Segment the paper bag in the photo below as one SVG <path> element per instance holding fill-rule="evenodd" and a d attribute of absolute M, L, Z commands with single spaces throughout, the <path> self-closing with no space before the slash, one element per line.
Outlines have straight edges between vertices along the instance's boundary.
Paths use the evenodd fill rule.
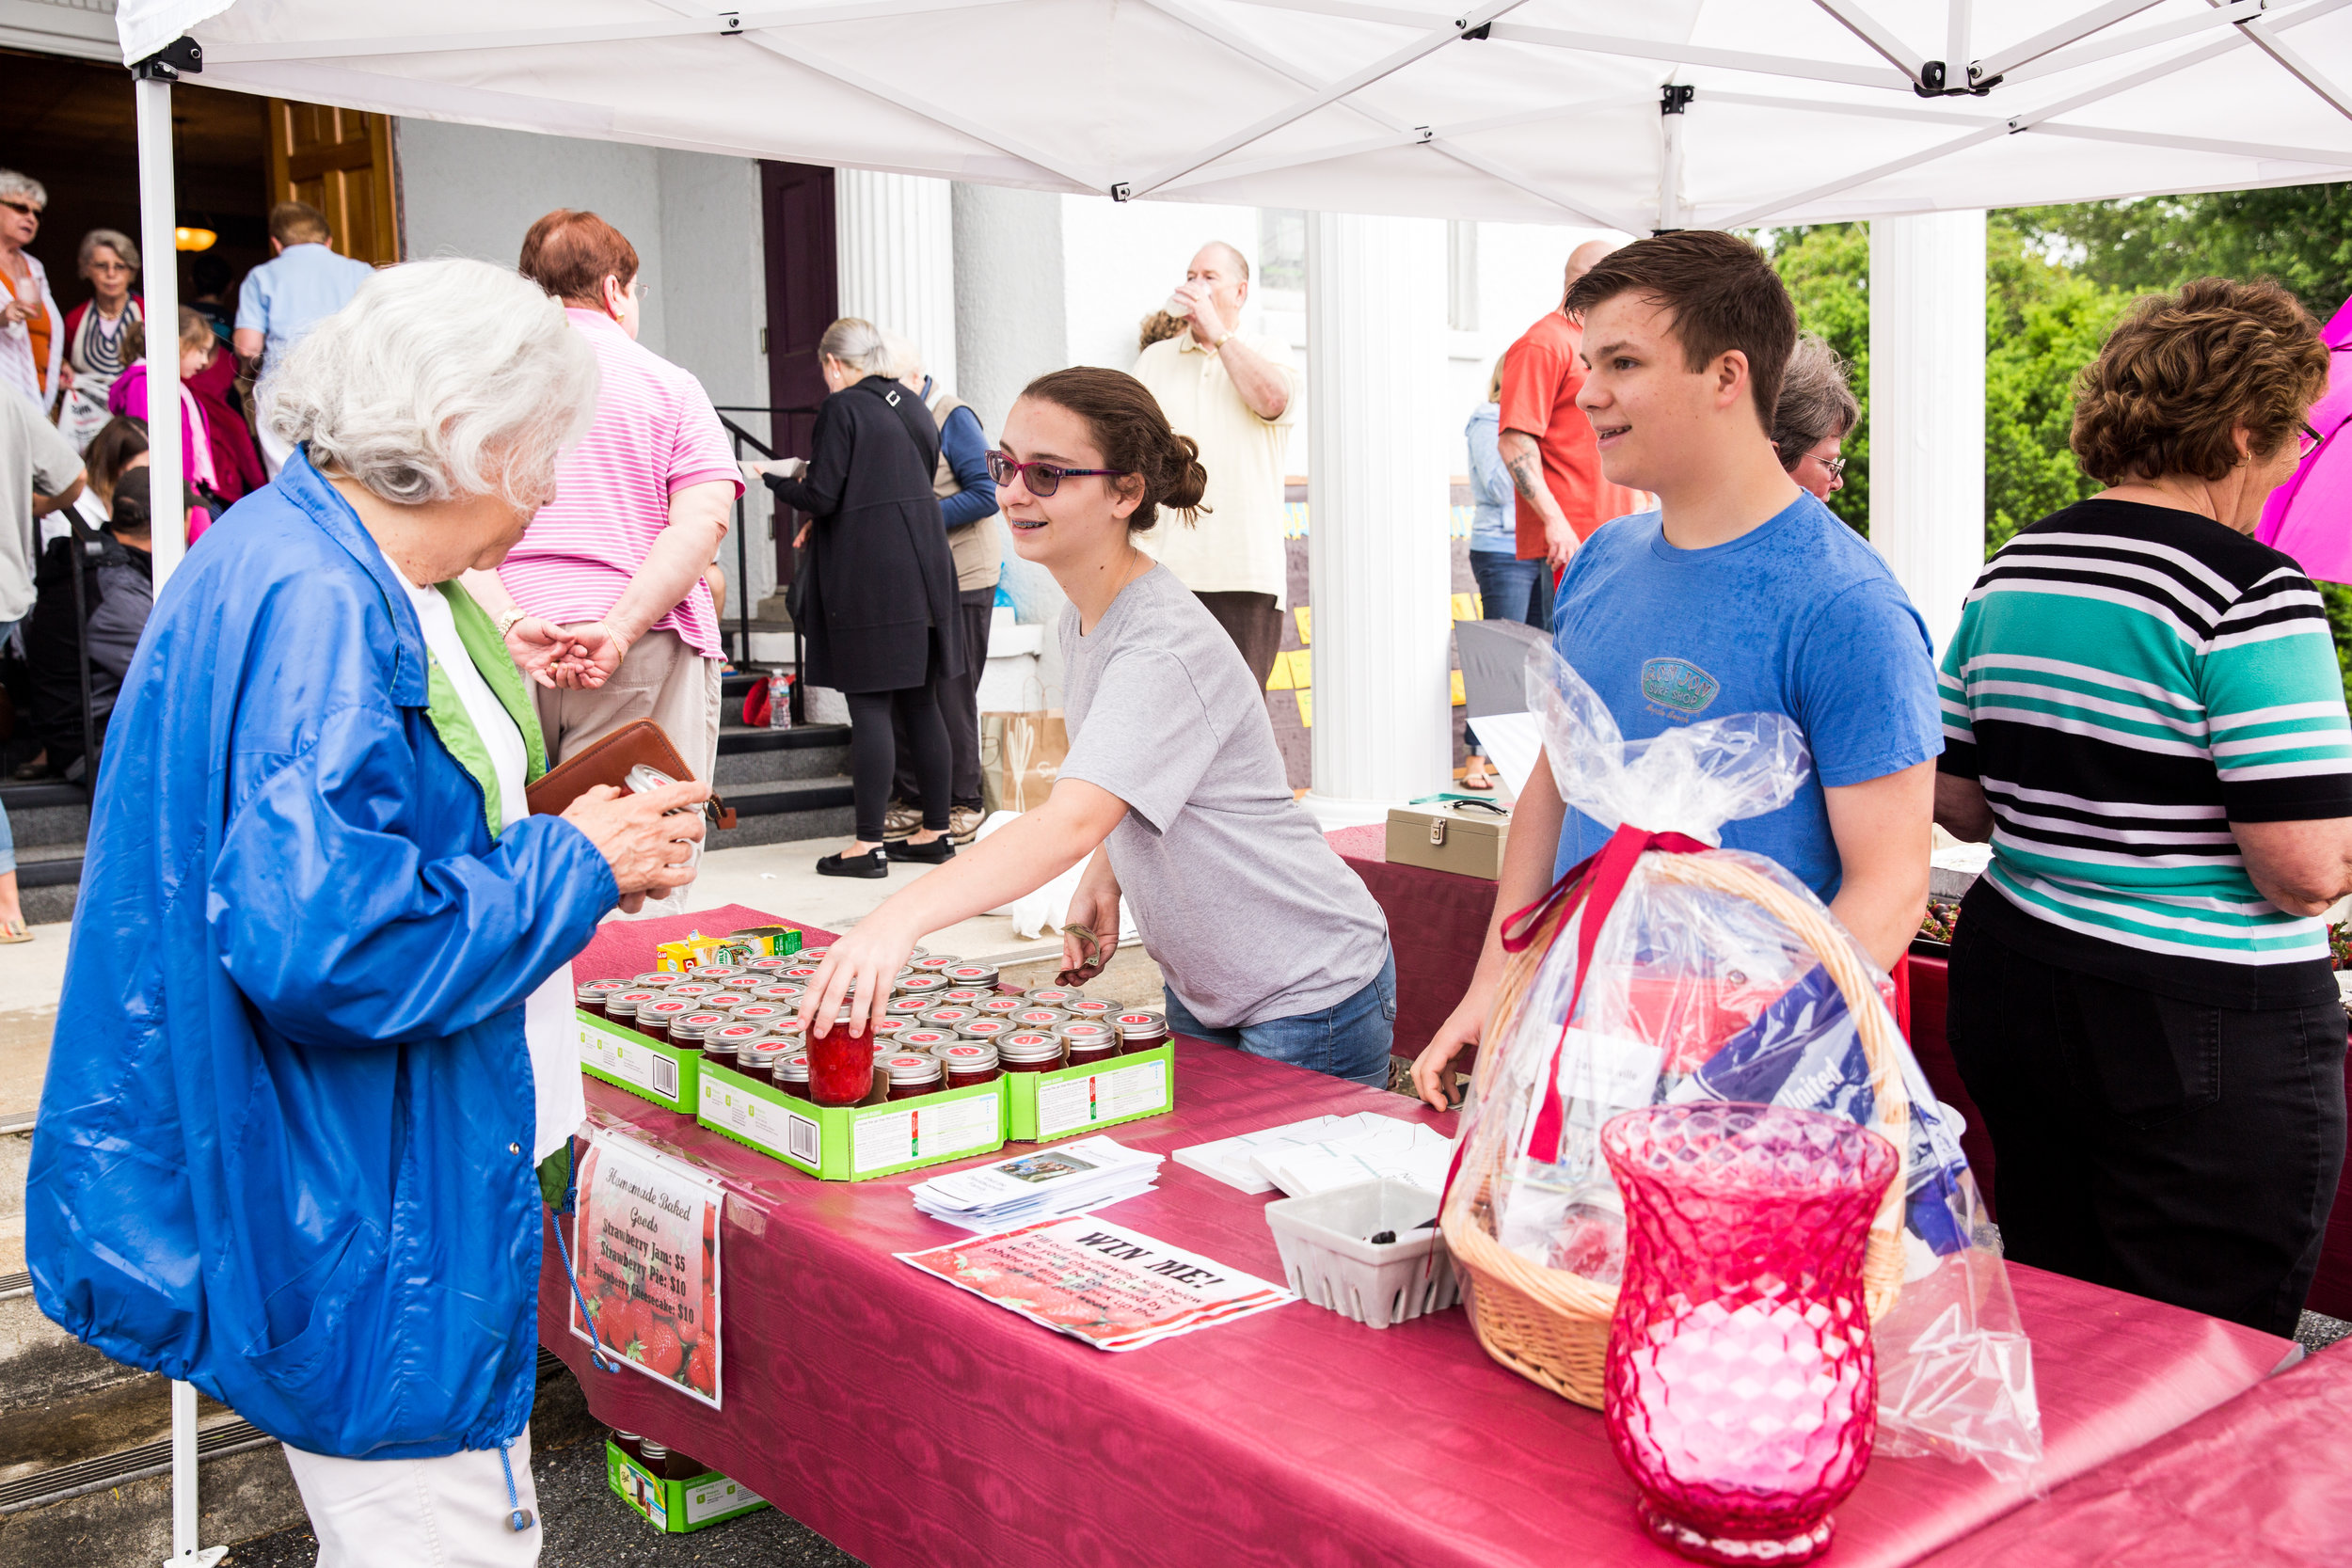
<path fill-rule="evenodd" d="M 1023 812 L 1043 803 L 1050 792 L 1070 747 L 1064 718 L 1059 710 L 984 713 L 980 716 L 980 733 L 983 811 L 990 815 L 999 811 Z"/>

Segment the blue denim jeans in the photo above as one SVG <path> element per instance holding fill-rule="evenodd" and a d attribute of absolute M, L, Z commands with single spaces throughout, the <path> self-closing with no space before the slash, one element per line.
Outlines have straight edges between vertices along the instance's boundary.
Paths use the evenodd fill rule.
<path fill-rule="evenodd" d="M 1550 568 L 1545 560 L 1518 560 L 1515 555 L 1473 549 L 1469 552 L 1470 568 L 1480 592 L 1486 619 L 1518 621 L 1549 631 L 1550 598 Z"/>
<path fill-rule="evenodd" d="M 1396 1009 L 1395 969 L 1392 953 L 1385 955 L 1379 973 L 1358 992 L 1324 1009 L 1230 1029 L 1205 1026 L 1190 1013 L 1171 987 L 1166 993 L 1166 1015 L 1171 1032 L 1233 1047 L 1262 1058 L 1305 1068 L 1369 1086 L 1387 1086 Z"/>

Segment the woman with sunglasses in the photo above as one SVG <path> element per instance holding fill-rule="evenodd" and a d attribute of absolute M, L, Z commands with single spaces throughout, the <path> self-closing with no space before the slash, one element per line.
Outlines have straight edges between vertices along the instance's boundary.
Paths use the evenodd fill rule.
<path fill-rule="evenodd" d="M 1143 384 L 1117 371 L 1074 367 L 1033 381 L 1009 414 L 990 467 L 1017 553 L 1049 570 L 1070 600 L 1059 624 L 1071 747 L 1051 797 L 885 903 L 835 944 L 802 1011 L 820 1036 L 851 990 L 850 1029 L 859 1034 L 913 945 L 933 931 L 1023 896 L 1083 862 L 1087 864 L 1064 924 L 1065 960 L 1076 980 L 1092 977 L 1115 952 L 1124 899 L 1165 977 L 1170 1030 L 1369 1085 L 1386 1085 L 1395 1007 L 1394 972 L 1384 914 L 1291 795 L 1263 697 L 1236 646 L 1195 595 L 1134 543 L 1171 510 L 1188 527 L 1207 483 L 1194 441 L 1176 435 Z"/>
<path fill-rule="evenodd" d="M 57 398 L 63 367 L 64 321 L 40 260 L 27 248 L 36 240 L 48 196 L 42 184 L 13 169 L 0 168 L 0 382 L 25 396 L 47 415 Z"/>
<path fill-rule="evenodd" d="M 1845 364 L 1825 341 L 1812 333 L 1800 333 L 1787 368 L 1773 416 L 1772 441 L 1784 469 L 1804 489 L 1821 501 L 1843 487 L 1846 461 L 1838 449 L 1860 417 L 1858 403 L 1848 384 Z"/>

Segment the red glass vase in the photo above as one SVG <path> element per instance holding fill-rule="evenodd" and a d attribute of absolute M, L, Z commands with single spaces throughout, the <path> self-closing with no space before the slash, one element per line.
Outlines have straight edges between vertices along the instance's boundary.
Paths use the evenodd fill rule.
<path fill-rule="evenodd" d="M 1601 1130 L 1602 1149 L 1626 1202 L 1628 1251 L 1605 1362 L 1604 1414 L 1614 1451 L 1638 1486 L 1637 1513 L 1653 1538 L 1689 1559 L 1716 1563 L 1801 1563 L 1820 1555 L 1832 1539 L 1832 1511 L 1863 1477 L 1874 1444 L 1877 1381 L 1862 1274 L 1870 1222 L 1900 1162 L 1895 1147 L 1867 1129 L 1821 1114 L 1760 1105 L 1708 1103 L 1651 1107 L 1616 1116 Z"/>

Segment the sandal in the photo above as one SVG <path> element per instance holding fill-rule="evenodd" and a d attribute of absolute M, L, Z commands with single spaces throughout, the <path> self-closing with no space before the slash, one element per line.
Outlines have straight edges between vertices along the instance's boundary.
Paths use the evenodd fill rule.
<path fill-rule="evenodd" d="M 1461 788 L 1471 791 L 1491 792 L 1495 787 L 1494 776 L 1482 768 L 1475 777 L 1470 776 L 1467 771 L 1459 783 Z"/>
<path fill-rule="evenodd" d="M 18 944 L 31 942 L 35 939 L 24 921 L 21 918 L 0 921 L 0 944 Z"/>

